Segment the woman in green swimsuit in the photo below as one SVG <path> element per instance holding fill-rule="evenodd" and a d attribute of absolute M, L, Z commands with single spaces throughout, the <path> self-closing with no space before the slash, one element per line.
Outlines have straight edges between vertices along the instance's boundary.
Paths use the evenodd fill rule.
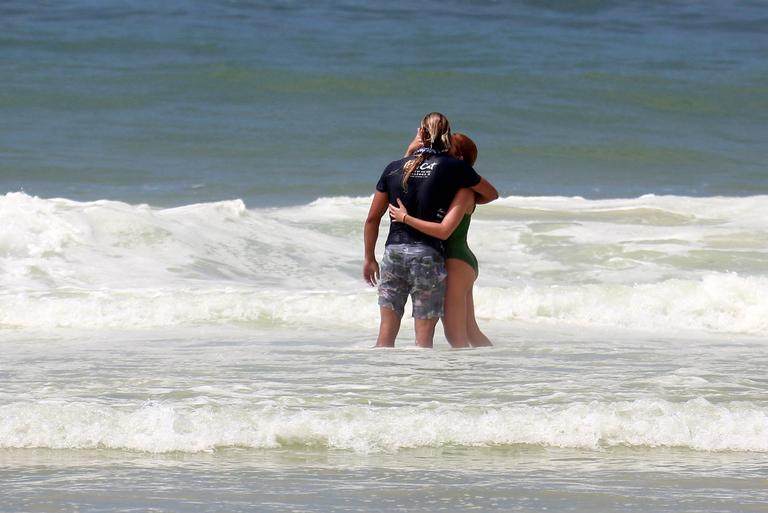
<path fill-rule="evenodd" d="M 398 207 L 389 206 L 390 214 L 394 221 L 404 223 L 422 232 L 445 241 L 447 277 L 443 323 L 446 337 L 453 347 L 469 347 L 492 346 L 491 342 L 480 329 L 475 318 L 473 295 L 473 286 L 478 274 L 477 260 L 467 244 L 467 234 L 476 204 L 474 192 L 470 189 L 459 189 L 448 211 L 440 223 L 432 222 L 412 217 L 398 199 Z M 473 141 L 465 135 L 457 133 L 452 137 L 450 154 L 455 157 L 463 159 L 473 166 L 477 156 L 477 148 Z"/>

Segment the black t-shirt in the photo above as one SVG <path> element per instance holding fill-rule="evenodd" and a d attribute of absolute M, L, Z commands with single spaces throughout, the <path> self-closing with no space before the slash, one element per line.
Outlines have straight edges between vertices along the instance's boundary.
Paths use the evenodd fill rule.
<path fill-rule="evenodd" d="M 416 169 L 412 172 L 407 183 L 407 191 L 402 187 L 403 165 L 414 157 L 407 157 L 390 163 L 385 169 L 376 186 L 377 191 L 388 193 L 390 204 L 396 205 L 398 197 L 403 203 L 411 216 L 428 221 L 440 222 L 445 215 L 458 189 L 476 186 L 481 179 L 474 169 L 462 160 L 455 159 L 445 154 L 431 155 Z M 442 251 L 442 241 L 427 235 L 405 224 L 392 222 L 390 228 L 386 244 L 410 244 L 419 243 L 426 244 Z"/>

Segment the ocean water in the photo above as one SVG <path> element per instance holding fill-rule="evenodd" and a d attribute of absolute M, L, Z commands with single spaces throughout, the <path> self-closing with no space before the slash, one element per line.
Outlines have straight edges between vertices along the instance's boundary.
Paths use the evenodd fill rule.
<path fill-rule="evenodd" d="M 2 2 L 0 14 L 0 511 L 369 512 L 389 511 L 766 512 L 768 501 L 768 203 L 768 6 L 761 2 L 684 1 L 444 2 L 368 2 L 115 1 Z M 501 199 L 478 209 L 468 239 L 481 264 L 475 296 L 478 319 L 495 347 L 456 352 L 438 332 L 434 351 L 413 348 L 413 325 L 407 317 L 395 350 L 372 350 L 379 317 L 375 291 L 362 282 L 362 223 L 382 167 L 402 153 L 423 114 L 440 110 L 479 145 L 477 169 L 501 191 Z M 380 255 L 389 221 L 382 221 Z"/>

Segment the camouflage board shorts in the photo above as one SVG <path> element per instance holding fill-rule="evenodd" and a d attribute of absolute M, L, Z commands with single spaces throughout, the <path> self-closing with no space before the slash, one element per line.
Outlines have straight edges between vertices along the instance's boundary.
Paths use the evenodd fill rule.
<path fill-rule="evenodd" d="M 379 297 L 378 302 L 379 306 L 392 309 L 401 317 L 404 312 L 404 308 L 409 294 L 412 299 L 412 314 L 415 319 L 432 319 L 442 316 L 444 299 L 446 273 L 443 255 L 435 249 L 425 245 L 407 244 L 386 245 L 381 267 L 378 293 Z"/>

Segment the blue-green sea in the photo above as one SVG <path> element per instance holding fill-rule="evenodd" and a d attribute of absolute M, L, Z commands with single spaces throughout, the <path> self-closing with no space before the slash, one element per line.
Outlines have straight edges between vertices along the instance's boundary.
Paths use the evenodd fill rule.
<path fill-rule="evenodd" d="M 0 4 L 0 512 L 363 512 L 767 512 L 768 494 L 768 143 L 768 2 L 719 0 L 404 1 L 90 0 L 35 1 L 3 0 Z M 478 171 L 498 188 L 501 198 L 475 212 L 468 240 L 481 265 L 474 296 L 478 320 L 495 347 L 453 352 L 438 329 L 434 350 L 416 350 L 408 314 L 394 350 L 372 350 L 378 326 L 377 293 L 362 281 L 362 227 L 376 182 L 387 163 L 401 156 L 425 113 L 438 110 L 479 145 Z M 383 219 L 377 253 L 381 254 L 389 220 Z"/>
<path fill-rule="evenodd" d="M 481 150 L 477 168 L 497 184 L 502 194 L 633 197 L 648 193 L 701 196 L 765 194 L 768 190 L 765 142 L 768 138 L 768 13 L 764 2 L 688 1 L 437 2 L 295 1 L 173 1 L 166 2 L 126 1 L 3 2 L 0 6 L 0 189 L 81 200 L 113 199 L 167 206 L 240 197 L 250 206 L 300 204 L 323 196 L 368 195 L 374 175 L 402 152 L 425 112 L 443 111 L 457 129 L 475 138 Z"/>

